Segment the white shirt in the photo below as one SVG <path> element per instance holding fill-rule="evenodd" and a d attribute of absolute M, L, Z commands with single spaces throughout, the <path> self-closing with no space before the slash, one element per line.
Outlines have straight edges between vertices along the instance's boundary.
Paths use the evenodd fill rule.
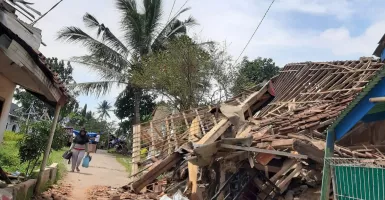
<path fill-rule="evenodd" d="M 95 139 L 95 142 L 99 142 L 100 138 L 100 135 L 97 135 Z"/>

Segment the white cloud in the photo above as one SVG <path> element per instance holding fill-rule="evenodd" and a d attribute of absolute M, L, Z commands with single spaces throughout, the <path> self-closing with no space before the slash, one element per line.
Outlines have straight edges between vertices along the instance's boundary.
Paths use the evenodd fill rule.
<path fill-rule="evenodd" d="M 354 12 L 354 5 L 357 5 L 357 1 L 351 0 L 279 0 L 274 7 L 282 11 L 299 12 L 310 14 L 323 15 L 330 15 L 335 16 L 339 19 L 346 19 L 352 16 Z"/>

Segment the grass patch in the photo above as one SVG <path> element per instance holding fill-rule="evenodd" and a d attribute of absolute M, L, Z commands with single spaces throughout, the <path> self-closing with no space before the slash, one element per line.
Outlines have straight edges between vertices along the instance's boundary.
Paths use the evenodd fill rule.
<path fill-rule="evenodd" d="M 3 143 L 0 146 L 0 165 L 5 171 L 10 173 L 18 171 L 24 173 L 27 168 L 27 163 L 20 163 L 19 154 L 19 149 L 18 142 L 22 139 L 23 135 L 8 131 L 5 131 Z M 57 180 L 59 180 L 65 175 L 66 171 L 66 167 L 63 160 L 62 155 L 65 151 L 65 149 L 58 151 L 52 151 L 47 164 L 49 165 L 53 163 L 58 163 L 58 169 Z M 36 166 L 34 170 L 38 170 L 40 167 L 41 159 Z"/>
<path fill-rule="evenodd" d="M 62 156 L 66 150 L 67 151 L 69 149 L 64 148 L 58 151 L 52 151 L 51 153 L 48 161 L 48 165 L 50 165 L 53 163 L 58 163 L 58 169 L 56 177 L 55 183 L 59 180 L 60 180 L 65 176 L 67 172 L 66 165 L 64 162 L 64 160 L 62 157 Z"/>
<path fill-rule="evenodd" d="M 128 173 L 131 174 L 131 166 L 132 158 L 128 156 L 126 156 L 115 152 L 117 151 L 111 149 L 107 151 L 109 152 L 107 153 L 109 153 L 115 156 L 117 161 L 122 165 L 123 165 Z"/>

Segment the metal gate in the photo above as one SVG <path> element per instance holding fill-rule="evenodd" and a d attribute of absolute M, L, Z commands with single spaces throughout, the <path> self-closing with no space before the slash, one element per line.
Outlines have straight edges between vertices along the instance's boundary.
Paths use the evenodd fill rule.
<path fill-rule="evenodd" d="M 334 199 L 341 200 L 385 200 L 385 159 L 367 159 L 345 158 L 329 158 L 325 160 L 330 164 L 331 168 L 333 185 Z"/>

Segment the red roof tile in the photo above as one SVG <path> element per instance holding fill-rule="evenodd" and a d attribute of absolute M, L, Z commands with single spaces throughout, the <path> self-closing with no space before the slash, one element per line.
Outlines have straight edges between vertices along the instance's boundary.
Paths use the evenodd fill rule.
<path fill-rule="evenodd" d="M 273 129 L 278 131 L 278 134 L 282 134 L 309 129 L 317 129 L 322 132 L 327 127 L 320 127 L 323 122 L 334 118 L 339 115 L 355 97 L 365 86 L 372 77 L 382 68 L 383 64 L 378 59 L 368 58 L 361 58 L 360 60 L 354 61 L 312 62 L 287 64 L 274 80 L 273 85 L 276 97 L 268 105 L 261 109 L 255 117 L 253 118 L 260 123 L 255 127 L 255 130 L 262 129 L 267 126 L 272 126 Z"/>

